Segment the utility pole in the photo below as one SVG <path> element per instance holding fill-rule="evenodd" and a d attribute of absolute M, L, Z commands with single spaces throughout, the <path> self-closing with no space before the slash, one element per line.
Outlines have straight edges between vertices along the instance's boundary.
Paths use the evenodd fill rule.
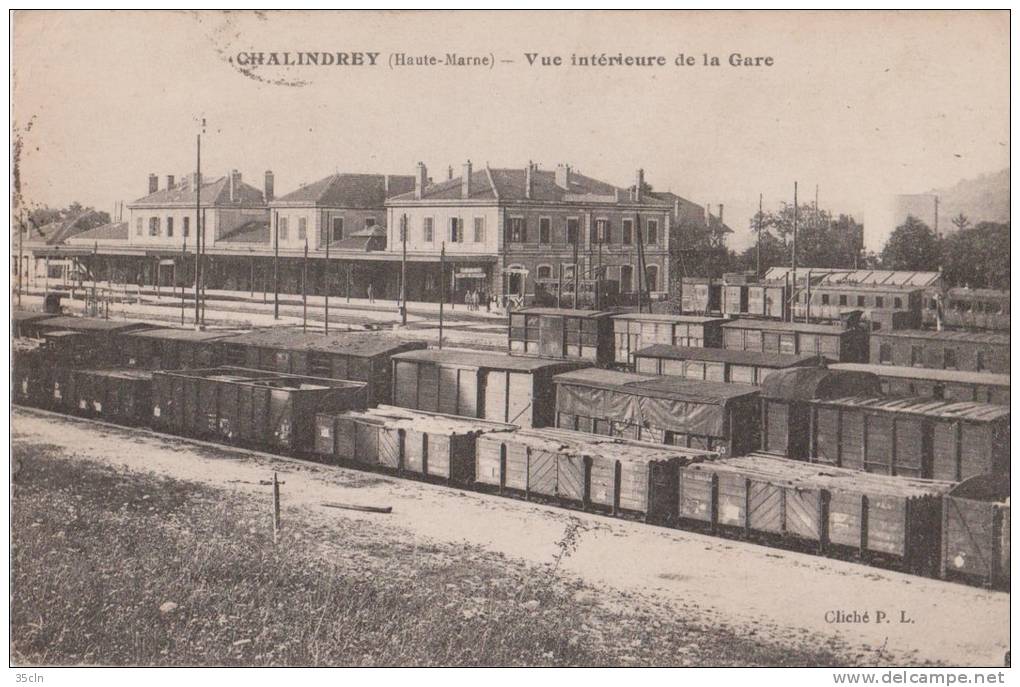
<path fill-rule="evenodd" d="M 401 305 L 400 309 L 402 326 L 406 327 L 407 323 L 407 296 L 406 281 L 408 219 L 406 213 L 401 215 L 400 226 L 402 245 L 401 278 L 401 286 L 400 293 Z"/>
<path fill-rule="evenodd" d="M 347 303 L 350 303 L 351 291 L 351 272 L 352 266 L 349 262 L 346 268 L 346 299 Z"/>
<path fill-rule="evenodd" d="M 934 200 L 934 232 L 937 238 L 941 238 L 939 231 L 939 198 L 936 194 Z"/>
<path fill-rule="evenodd" d="M 759 210 L 757 220 L 757 236 L 756 259 L 756 276 L 760 279 L 762 275 L 761 268 L 761 240 L 762 230 L 763 208 L 763 194 L 760 192 L 759 199 Z"/>
<path fill-rule="evenodd" d="M 206 232 L 206 210 L 202 209 L 201 238 L 202 270 L 201 294 L 200 326 L 204 329 L 205 323 L 206 301 L 206 293 L 207 285 L 206 272 L 210 260 L 206 253 L 206 243 L 207 239 Z"/>
<path fill-rule="evenodd" d="M 640 220 L 640 215 L 636 214 L 635 225 L 637 230 L 638 264 L 639 269 L 638 280 L 638 299 L 639 313 L 643 311 L 643 307 L 645 291 L 647 284 L 647 279 L 644 249 L 644 234 Z M 649 295 L 649 312 L 651 312 L 651 304 Z"/>
<path fill-rule="evenodd" d="M 196 178 L 195 185 L 196 207 L 196 245 L 195 268 L 195 320 L 194 324 L 196 329 L 200 329 L 200 290 L 201 268 L 201 195 L 202 180 L 201 173 L 201 132 L 196 135 Z M 203 117 L 201 126 L 204 130 L 205 122 Z"/>
<path fill-rule="evenodd" d="M 580 222 L 578 222 L 574 237 L 573 246 L 573 308 L 575 311 L 578 307 L 579 273 L 580 269 L 578 264 L 579 258 L 579 252 L 580 226 Z"/>
<path fill-rule="evenodd" d="M 796 292 L 797 286 L 797 248 L 798 226 L 799 213 L 798 200 L 798 182 L 794 181 L 794 207 L 793 230 L 792 261 L 791 260 L 793 292 Z M 796 293 L 792 293 L 791 298 L 796 299 Z M 791 322 L 794 319 L 791 313 Z"/>
<path fill-rule="evenodd" d="M 439 349 L 442 350 L 443 338 L 443 327 L 444 305 L 446 297 L 445 270 L 445 240 L 441 244 L 440 269 L 440 296 L 439 319 Z"/>
<path fill-rule="evenodd" d="M 602 289 L 603 269 L 602 246 L 603 246 L 605 225 L 599 226 L 596 220 L 596 228 L 598 244 L 598 270 L 596 276 L 596 283 L 595 306 L 595 310 L 601 310 L 602 305 Z"/>
<path fill-rule="evenodd" d="M 275 211 L 273 219 L 274 235 L 274 257 L 273 268 L 274 290 L 274 319 L 279 320 L 279 220 L 278 211 Z"/>
<path fill-rule="evenodd" d="M 325 266 L 324 270 L 325 280 L 325 334 L 329 335 L 329 303 L 330 281 L 330 238 L 327 226 L 327 236 L 325 244 Z"/>
<path fill-rule="evenodd" d="M 563 264 L 561 260 L 558 266 L 557 295 L 557 308 L 562 308 L 562 303 L 561 299 L 562 297 L 563 273 Z"/>
<path fill-rule="evenodd" d="M 180 279 L 181 299 L 181 325 L 185 325 L 186 304 L 185 291 L 184 287 L 185 281 L 183 278 L 183 268 L 186 263 L 187 236 L 185 235 L 182 242 L 182 252 L 181 256 L 182 274 L 182 279 Z"/>
<path fill-rule="evenodd" d="M 302 294 L 303 316 L 303 321 L 302 325 L 303 329 L 303 333 L 307 333 L 307 277 L 308 255 L 308 244 L 307 237 L 306 235 L 304 246 L 304 253 L 302 267 Z"/>
<path fill-rule="evenodd" d="M 22 291 L 24 266 L 23 255 L 23 240 L 26 227 L 23 209 L 20 213 L 18 253 L 17 266 L 17 300 L 19 308 L 22 302 Z"/>

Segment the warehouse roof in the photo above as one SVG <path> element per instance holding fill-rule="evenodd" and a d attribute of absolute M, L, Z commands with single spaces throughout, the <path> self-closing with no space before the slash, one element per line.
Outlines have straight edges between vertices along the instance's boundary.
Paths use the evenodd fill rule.
<path fill-rule="evenodd" d="M 340 354 L 359 357 L 372 357 L 425 347 L 425 342 L 409 341 L 385 333 L 371 332 L 340 332 L 327 335 L 319 333 L 307 333 L 288 328 L 272 327 L 224 338 L 222 343 L 292 350 L 301 350 Z"/>
<path fill-rule="evenodd" d="M 895 330 L 877 331 L 872 333 L 872 337 L 919 339 L 966 343 L 983 343 L 1009 345 L 1010 341 L 1010 335 L 1006 333 L 961 331 L 953 331 L 945 330 L 941 331 L 920 329 Z"/>
<path fill-rule="evenodd" d="M 814 333 L 837 335 L 843 335 L 852 330 L 833 325 L 796 322 L 788 322 L 769 320 L 740 319 L 722 324 L 723 328 L 763 330 Z"/>
<path fill-rule="evenodd" d="M 110 320 L 102 318 L 63 316 L 47 319 L 39 324 L 47 329 L 57 329 L 75 331 L 111 331 L 135 329 L 148 326 L 141 322 L 126 320 Z"/>
<path fill-rule="evenodd" d="M 857 270 L 851 269 L 798 267 L 795 273 L 799 283 L 810 273 L 813 281 L 817 280 L 826 283 L 845 283 L 849 285 L 869 284 L 902 285 L 925 287 L 936 284 L 941 276 L 939 272 L 892 271 L 886 270 Z M 782 281 L 794 271 L 791 267 L 773 267 L 768 269 L 764 277 L 764 281 Z"/>
<path fill-rule="evenodd" d="M 890 377 L 958 383 L 970 383 L 1010 387 L 1010 375 L 984 372 L 976 372 L 930 368 L 895 366 L 875 364 L 849 363 L 835 363 L 829 365 L 830 369 L 869 372 L 882 377 Z"/>
<path fill-rule="evenodd" d="M 727 349 L 673 346 L 665 344 L 653 344 L 637 351 L 633 354 L 639 357 L 662 358 L 678 360 L 692 360 L 718 362 L 774 368 L 784 368 L 812 364 L 823 365 L 825 358 L 806 354 L 779 354 Z"/>
<path fill-rule="evenodd" d="M 880 380 L 876 375 L 866 372 L 835 370 L 824 367 L 794 367 L 770 373 L 762 382 L 762 396 L 766 398 L 797 401 L 860 394 L 881 394 Z"/>
<path fill-rule="evenodd" d="M 477 351 L 462 349 L 429 349 L 403 352 L 392 357 L 396 360 L 431 363 L 451 366 L 529 372 L 560 368 L 564 370 L 573 369 L 586 364 L 578 361 L 522 356 L 512 356 L 504 353 Z"/>
<path fill-rule="evenodd" d="M 632 321 L 648 321 L 659 322 L 692 323 L 727 322 L 725 318 L 694 315 L 687 315 L 660 313 L 623 313 L 614 315 L 613 319 Z"/>
<path fill-rule="evenodd" d="M 973 402 L 948 401 L 926 397 L 850 396 L 827 399 L 822 402 L 828 405 L 914 414 L 943 419 L 962 419 L 975 422 L 988 422 L 1010 417 L 1010 408 L 1007 406 Z"/>
<path fill-rule="evenodd" d="M 552 378 L 555 383 L 594 387 L 624 392 L 629 394 L 672 398 L 707 403 L 717 403 L 732 399 L 754 395 L 760 392 L 759 388 L 751 385 L 684 379 L 676 377 L 639 374 L 592 368 L 587 368 L 560 374 Z"/>

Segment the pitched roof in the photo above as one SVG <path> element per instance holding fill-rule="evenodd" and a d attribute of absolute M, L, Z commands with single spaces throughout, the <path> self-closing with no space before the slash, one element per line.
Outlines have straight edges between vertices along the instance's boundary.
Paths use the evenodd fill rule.
<path fill-rule="evenodd" d="M 856 395 L 829 399 L 822 401 L 827 405 L 858 408 L 878 411 L 904 413 L 943 419 L 962 419 L 973 422 L 992 422 L 1010 418 L 1010 407 L 970 401 L 949 401 L 927 397 L 893 397 Z"/>
<path fill-rule="evenodd" d="M 523 168 L 483 168 L 472 171 L 470 179 L 470 200 L 530 201 L 540 202 L 621 203 L 638 204 L 631 200 L 630 191 L 584 175 L 571 169 L 568 187 L 562 187 L 557 184 L 555 171 L 533 170 L 531 198 L 527 198 L 526 187 L 527 171 Z M 454 179 L 429 185 L 423 191 L 421 200 L 462 200 L 462 176 Z M 671 207 L 671 202 L 646 193 L 640 204 L 666 209 Z M 416 200 L 412 191 L 392 198 L 396 202 L 412 202 Z"/>
<path fill-rule="evenodd" d="M 877 364 L 849 363 L 835 363 L 828 366 L 832 369 L 850 370 L 870 372 L 881 377 L 936 381 L 955 383 L 966 383 L 1006 387 L 1010 387 L 1010 375 L 986 372 L 978 372 L 931 368 L 896 366 Z"/>
<path fill-rule="evenodd" d="M 370 209 L 375 208 L 382 208 L 386 198 L 413 190 L 414 176 L 407 176 L 372 174 L 354 174 L 346 173 L 332 175 L 303 186 L 292 192 L 273 200 L 271 205 L 315 206 Z"/>
<path fill-rule="evenodd" d="M 82 221 L 95 214 L 95 210 L 88 210 L 74 217 L 55 221 L 41 226 L 35 226 L 30 222 L 25 223 L 28 230 L 23 239 L 26 244 L 58 245 L 71 237 L 86 231 L 85 227 L 81 226 Z M 17 232 L 15 228 L 13 240 L 17 241 Z"/>
<path fill-rule="evenodd" d="M 262 191 L 242 181 L 237 190 L 237 200 L 231 202 L 228 176 L 205 182 L 201 185 L 201 204 L 206 207 L 215 206 L 239 207 L 266 206 Z M 196 194 L 191 185 L 186 183 L 178 185 L 171 189 L 162 189 L 134 201 L 127 207 L 146 206 L 194 206 L 196 202 Z"/>
<path fill-rule="evenodd" d="M 70 242 L 85 242 L 115 240 L 118 241 L 126 241 L 129 237 L 129 228 L 127 222 L 115 222 L 102 225 L 75 234 L 66 238 Z"/>
<path fill-rule="evenodd" d="M 862 371 L 836 370 L 823 367 L 792 367 L 771 372 L 762 382 L 762 397 L 790 401 L 799 401 L 859 394 L 881 394 L 880 380 L 876 375 Z"/>
<path fill-rule="evenodd" d="M 623 372 L 596 368 L 586 368 L 557 375 L 553 378 L 554 383 L 594 387 L 641 396 L 650 396 L 668 398 L 711 404 L 724 403 L 730 399 L 752 396 L 760 393 L 760 388 L 752 385 L 687 379 L 676 377 Z"/>

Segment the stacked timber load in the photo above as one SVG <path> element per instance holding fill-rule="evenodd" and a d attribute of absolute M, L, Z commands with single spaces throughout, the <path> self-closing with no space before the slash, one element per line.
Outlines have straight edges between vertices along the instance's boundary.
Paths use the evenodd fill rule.
<path fill-rule="evenodd" d="M 1008 586 L 1010 575 L 1010 532 L 1011 516 L 1009 479 L 991 475 L 981 475 L 969 479 L 954 487 L 945 497 L 943 506 L 941 566 L 942 577 L 958 575 L 981 581 L 990 586 Z"/>
<path fill-rule="evenodd" d="M 676 518 L 678 472 L 681 466 L 718 457 L 714 452 L 667 446 L 611 437 L 601 437 L 573 431 L 548 428 L 515 431 L 509 434 L 491 434 L 479 438 L 477 452 L 476 482 L 525 494 L 526 498 L 537 496 L 585 507 L 597 507 L 614 513 L 623 512 L 635 513 L 653 521 L 673 522 Z"/>
<path fill-rule="evenodd" d="M 941 498 L 952 487 L 952 483 L 876 475 L 832 467 L 823 467 L 761 454 L 752 455 L 690 465 L 681 469 L 679 484 L 679 518 L 707 523 L 712 527 L 739 528 L 746 534 L 787 537 L 815 544 L 821 553 L 831 546 L 856 550 L 861 556 L 890 558 L 910 570 L 934 572 L 940 542 Z"/>
<path fill-rule="evenodd" d="M 514 431 L 515 425 L 389 406 L 381 406 L 372 409 L 339 413 L 321 413 L 316 416 L 316 452 L 330 458 L 407 473 L 434 477 L 457 483 L 470 483 L 475 479 L 476 441 L 481 435 Z"/>

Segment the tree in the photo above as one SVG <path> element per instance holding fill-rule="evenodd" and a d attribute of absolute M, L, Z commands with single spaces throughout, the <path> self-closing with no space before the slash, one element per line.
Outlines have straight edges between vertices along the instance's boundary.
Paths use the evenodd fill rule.
<path fill-rule="evenodd" d="M 909 214 L 906 221 L 892 232 L 881 253 L 881 268 L 889 270 L 924 271 L 937 271 L 940 265 L 941 253 L 938 238 L 926 223 Z"/>
<path fill-rule="evenodd" d="M 968 286 L 982 288 L 1010 289 L 1010 223 L 980 222 L 975 227 L 965 228 L 945 238 L 942 245 L 942 262 L 945 282 L 952 286 Z"/>
<path fill-rule="evenodd" d="M 799 207 L 797 221 L 797 265 L 812 267 L 830 267 L 851 268 L 858 261 L 863 239 L 863 226 L 851 216 L 842 214 L 835 220 L 829 211 L 805 204 Z M 770 267 L 791 264 L 793 246 L 794 208 L 792 204 L 785 204 L 778 212 L 763 212 L 760 216 L 756 214 L 750 221 L 750 228 L 755 245 L 742 254 L 741 258 L 747 269 L 754 270 L 756 265 L 758 223 L 760 218 L 762 230 L 762 271 Z"/>
<path fill-rule="evenodd" d="M 956 230 L 962 230 L 966 228 L 970 225 L 970 221 L 968 217 L 961 212 L 957 215 L 951 219 L 952 224 L 958 229 Z"/>

